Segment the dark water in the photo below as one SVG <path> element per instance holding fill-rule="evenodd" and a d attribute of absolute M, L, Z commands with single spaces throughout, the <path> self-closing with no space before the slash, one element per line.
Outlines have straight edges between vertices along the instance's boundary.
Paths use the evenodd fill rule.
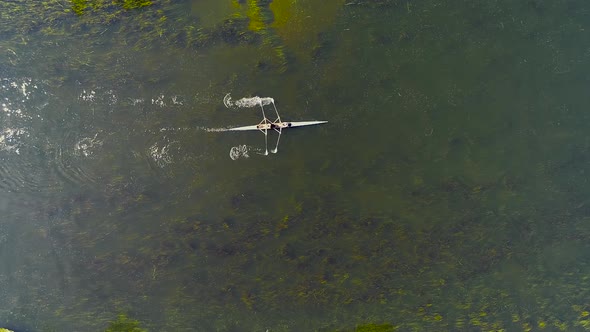
<path fill-rule="evenodd" d="M 0 3 L 0 262 L 0 323 L 18 331 L 102 331 L 122 312 L 150 331 L 315 331 L 352 330 L 359 324 L 389 323 L 404 331 L 478 330 L 581 331 L 590 328 L 590 241 L 589 132 L 590 5 L 583 1 L 364 1 L 214 0 L 157 1 L 145 8 L 123 9 L 123 2 L 100 1 L 50 2 L 13 1 Z M 263 156 L 254 153 L 265 144 L 261 133 L 210 132 L 204 129 L 254 124 L 260 120 L 259 108 L 227 109 L 222 100 L 228 92 L 233 97 L 273 97 L 284 120 L 330 120 L 326 125 L 289 131 L 282 137 L 278 154 Z M 250 158 L 229 159 L 231 146 L 250 145 Z"/>

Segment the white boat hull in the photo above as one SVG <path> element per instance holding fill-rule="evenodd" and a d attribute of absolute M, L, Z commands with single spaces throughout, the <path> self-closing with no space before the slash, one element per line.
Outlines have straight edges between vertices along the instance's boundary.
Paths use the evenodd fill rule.
<path fill-rule="evenodd" d="M 329 121 L 301 121 L 297 122 L 283 122 L 279 123 L 280 127 L 277 129 L 282 129 L 298 127 L 316 125 L 327 123 Z M 264 123 L 256 125 L 246 126 L 231 128 L 227 129 L 230 131 L 238 131 L 261 130 L 269 130 L 273 129 L 270 123 Z"/>
<path fill-rule="evenodd" d="M 230 131 L 244 131 L 255 130 L 259 130 L 258 127 L 258 125 L 254 125 L 250 126 L 247 126 L 231 128 L 227 129 Z"/>

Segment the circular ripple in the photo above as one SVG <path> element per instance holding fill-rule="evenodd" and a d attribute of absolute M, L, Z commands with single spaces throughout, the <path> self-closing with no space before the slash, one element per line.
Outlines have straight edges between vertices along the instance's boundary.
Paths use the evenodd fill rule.
<path fill-rule="evenodd" d="M 81 137 L 73 133 L 68 133 L 62 138 L 62 142 L 54 149 L 54 153 L 52 157 L 55 169 L 61 178 L 68 183 L 78 185 L 87 185 L 97 183 L 98 177 L 92 169 L 92 165 L 98 150 L 103 145 L 98 133 L 92 135 Z"/>
<path fill-rule="evenodd" d="M 23 174 L 18 171 L 18 167 L 9 161 L 4 158 L 0 158 L 0 189 L 6 192 L 18 192 L 26 182 Z"/>
<path fill-rule="evenodd" d="M 44 160 L 41 159 L 39 155 L 31 154 L 25 152 L 18 154 L 11 151 L 2 151 L 0 154 L 0 190 L 7 192 L 46 192 L 56 189 L 56 185 L 55 178 L 53 177 Z"/>

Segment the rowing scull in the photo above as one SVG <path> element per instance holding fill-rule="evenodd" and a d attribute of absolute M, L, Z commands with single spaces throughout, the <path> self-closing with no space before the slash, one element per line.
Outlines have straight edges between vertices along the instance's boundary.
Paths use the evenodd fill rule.
<path fill-rule="evenodd" d="M 282 129 L 298 127 L 306 126 L 323 124 L 329 121 L 301 121 L 299 122 L 295 122 L 263 123 L 256 125 L 245 126 L 232 128 L 227 129 L 230 131 L 240 131 L 259 130 L 263 131 L 265 130 L 278 129 Z"/>
<path fill-rule="evenodd" d="M 277 118 L 275 121 L 271 121 L 266 117 L 262 103 L 263 102 L 259 102 L 262 112 L 263 118 L 261 122 L 255 125 L 246 126 L 230 128 L 227 130 L 232 131 L 243 131 L 258 130 L 262 132 L 265 136 L 265 151 L 264 155 L 268 155 L 268 131 L 273 130 L 279 133 L 276 144 L 275 148 L 271 150 L 271 153 L 277 153 L 278 149 L 279 142 L 283 129 L 306 126 L 317 125 L 326 123 L 329 121 L 310 121 L 288 122 L 283 122 L 273 101 L 272 102 L 273 106 L 277 116 Z"/>

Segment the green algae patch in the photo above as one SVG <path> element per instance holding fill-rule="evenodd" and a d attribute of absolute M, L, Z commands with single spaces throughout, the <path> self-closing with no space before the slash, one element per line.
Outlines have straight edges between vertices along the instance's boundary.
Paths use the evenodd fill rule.
<path fill-rule="evenodd" d="M 310 60 L 321 46 L 320 35 L 332 27 L 344 4 L 344 0 L 338 0 L 327 2 L 279 0 L 250 0 L 240 1 L 234 0 L 231 5 L 238 10 L 232 17 L 237 18 L 244 18 L 248 20 L 247 30 L 241 33 L 251 32 L 259 36 L 264 48 L 268 46 L 270 53 L 274 56 L 268 62 L 273 63 L 281 72 L 285 72 L 295 60 Z M 313 46 L 310 53 L 310 44 Z"/>
<path fill-rule="evenodd" d="M 393 325 L 389 324 L 368 324 L 366 325 L 362 325 L 357 327 L 354 331 L 357 332 L 393 332 L 395 331 L 395 327 Z"/>
<path fill-rule="evenodd" d="M 354 329 L 348 329 L 348 328 L 341 330 L 342 329 L 335 330 L 330 330 L 325 332 L 393 332 L 397 330 L 398 329 L 394 326 L 390 324 L 382 324 L 368 323 L 370 324 L 365 324 L 356 326 Z M 324 331 L 326 330 L 322 330 L 320 331 Z"/>
<path fill-rule="evenodd" d="M 117 2 L 125 9 L 134 9 L 149 6 L 153 4 L 151 0 L 125 0 Z"/>
<path fill-rule="evenodd" d="M 0 332 L 12 332 L 14 331 L 10 330 L 4 328 L 0 328 Z"/>
<path fill-rule="evenodd" d="M 110 322 L 105 332 L 146 332 L 148 331 L 140 327 L 139 321 L 128 318 L 125 314 L 120 314 L 116 321 Z"/>
<path fill-rule="evenodd" d="M 84 11 L 87 9 L 88 5 L 88 1 L 86 0 L 71 0 L 72 4 L 72 10 L 75 14 L 80 15 L 84 14 Z"/>
<path fill-rule="evenodd" d="M 318 34 L 332 28 L 344 4 L 344 0 L 338 0 L 323 2 L 312 1 L 306 0 L 294 2 L 289 0 L 274 0 L 269 6 L 274 18 L 271 26 L 276 32 L 286 46 L 295 53 L 299 57 L 309 57 L 309 44 L 318 44 Z"/>
<path fill-rule="evenodd" d="M 83 15 L 90 8 L 94 10 L 102 9 L 114 5 L 121 7 L 124 9 L 129 10 L 150 6 L 154 3 L 150 0 L 116 0 L 111 2 L 102 0 L 71 0 L 71 9 L 75 14 L 79 15 Z"/>
<path fill-rule="evenodd" d="M 294 6 L 293 2 L 289 1 L 279 0 L 274 0 L 269 6 L 274 16 L 273 27 L 281 27 L 287 25 L 293 16 Z"/>
<path fill-rule="evenodd" d="M 265 12 L 265 8 L 263 8 L 261 3 L 257 0 L 248 0 L 248 8 L 247 15 L 250 21 L 248 27 L 248 29 L 255 32 L 259 32 L 265 30 L 268 25 L 268 16 Z"/>

